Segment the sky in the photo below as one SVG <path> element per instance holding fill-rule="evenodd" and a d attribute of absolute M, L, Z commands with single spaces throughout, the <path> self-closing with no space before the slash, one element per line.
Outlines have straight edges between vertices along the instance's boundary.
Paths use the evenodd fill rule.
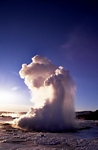
<path fill-rule="evenodd" d="M 40 55 L 46 57 L 53 62 L 56 66 L 62 66 L 66 69 L 70 71 L 70 75 L 71 75 L 74 81 L 76 86 L 75 103 L 75 111 L 88 110 L 94 110 L 98 109 L 98 46 L 98 6 L 96 1 L 80 0 L 81 1 L 76 0 L 72 1 L 72 0 L 67 1 L 61 0 L 0 0 L 0 110 L 17 110 L 24 111 L 33 105 L 30 100 L 30 92 L 26 85 L 25 86 L 24 80 L 19 77 L 19 72 L 23 63 L 29 64 L 31 62 L 31 58 L 36 55 Z"/>

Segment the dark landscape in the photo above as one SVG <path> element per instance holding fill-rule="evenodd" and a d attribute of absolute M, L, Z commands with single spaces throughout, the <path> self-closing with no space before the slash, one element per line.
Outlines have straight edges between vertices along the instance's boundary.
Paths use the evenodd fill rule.
<path fill-rule="evenodd" d="M 78 119 L 91 120 L 98 120 L 98 110 L 94 111 L 84 111 L 76 112 L 76 118 Z"/>
<path fill-rule="evenodd" d="M 41 132 L 30 131 L 18 128 L 15 128 L 13 125 L 13 120 L 16 118 L 20 117 L 20 116 L 25 114 L 27 112 L 22 112 L 17 114 L 14 118 L 12 114 L 15 116 L 16 113 L 10 112 L 0 112 L 0 131 L 1 129 L 0 136 L 0 150 L 30 150 L 62 150 L 86 150 L 84 149 L 91 150 L 97 150 L 98 148 L 98 121 L 96 117 L 98 112 L 97 110 L 95 111 L 88 111 L 76 112 L 75 130 L 73 131 L 58 133 L 51 133 L 43 131 Z M 92 114 L 94 118 L 93 120 L 92 118 Z"/>

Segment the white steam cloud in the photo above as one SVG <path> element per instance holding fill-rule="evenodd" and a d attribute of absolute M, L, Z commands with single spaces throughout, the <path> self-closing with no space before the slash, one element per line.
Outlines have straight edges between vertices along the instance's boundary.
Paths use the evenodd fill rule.
<path fill-rule="evenodd" d="M 20 77 L 24 79 L 25 84 L 27 85 L 31 92 L 32 97 L 31 101 L 33 102 L 33 106 L 27 114 L 14 121 L 15 124 L 20 127 L 28 130 L 39 131 L 40 131 L 61 132 L 75 128 L 74 127 L 75 114 L 74 107 L 74 100 L 75 86 L 71 77 L 69 74 L 69 71 L 60 66 L 60 67 L 55 66 L 51 61 L 44 57 L 37 55 L 32 58 L 32 62 L 29 64 L 24 64 L 22 65 L 22 69 L 19 71 Z"/>

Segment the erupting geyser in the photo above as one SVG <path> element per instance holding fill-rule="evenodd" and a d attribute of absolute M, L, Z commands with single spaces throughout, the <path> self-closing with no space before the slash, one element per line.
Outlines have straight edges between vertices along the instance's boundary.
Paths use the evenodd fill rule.
<path fill-rule="evenodd" d="M 22 68 L 19 73 L 21 78 L 23 78 L 26 85 L 27 85 L 31 92 L 31 97 L 32 95 L 31 101 L 33 102 L 33 106 L 27 114 L 14 121 L 15 124 L 20 127 L 28 130 L 39 131 L 40 131 L 61 132 L 75 128 L 74 127 L 75 114 L 74 107 L 74 100 L 75 86 L 71 77 L 68 70 L 65 70 L 62 66 L 58 67 L 51 63 L 51 61 L 44 57 L 37 55 L 32 58 L 32 62 L 28 65 L 24 64 L 23 63 Z"/>

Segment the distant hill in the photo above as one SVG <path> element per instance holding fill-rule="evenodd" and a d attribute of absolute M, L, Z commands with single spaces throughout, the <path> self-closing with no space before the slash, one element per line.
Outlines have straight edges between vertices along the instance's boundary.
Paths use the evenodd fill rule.
<path fill-rule="evenodd" d="M 76 112 L 76 118 L 78 119 L 91 120 L 98 120 L 98 110 L 94 111 L 86 111 Z"/>
<path fill-rule="evenodd" d="M 98 120 L 98 110 L 94 111 L 80 111 L 76 112 L 76 118 L 78 119 L 91 120 Z M 0 111 L 0 117 L 9 116 L 11 115 L 9 114 L 13 114 L 12 113 L 14 114 L 16 112 L 12 112 Z M 19 112 L 20 115 L 22 115 L 26 114 L 26 112 Z M 5 115 L 4 116 L 4 114 L 5 114 Z"/>

